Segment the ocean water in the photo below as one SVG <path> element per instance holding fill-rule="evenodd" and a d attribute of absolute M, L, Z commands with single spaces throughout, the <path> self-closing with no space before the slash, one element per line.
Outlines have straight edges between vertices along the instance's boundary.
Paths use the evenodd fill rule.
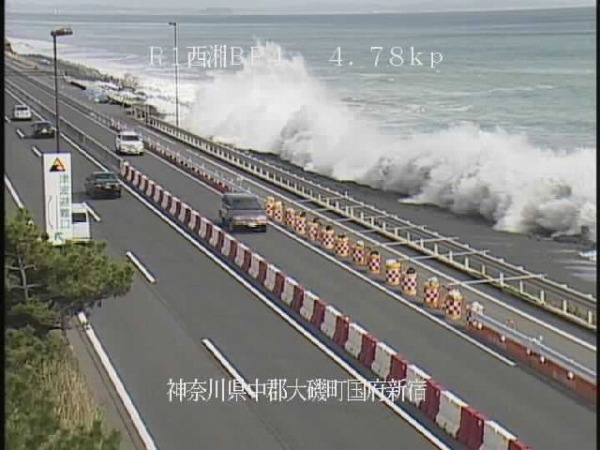
<path fill-rule="evenodd" d="M 6 33 L 17 51 L 51 55 L 50 28 L 71 25 L 75 35 L 60 39 L 59 57 L 91 66 L 116 75 L 135 74 L 151 97 L 152 102 L 172 117 L 175 108 L 173 30 L 167 22 L 177 20 L 182 125 L 190 130 L 235 142 L 243 147 L 272 152 L 309 170 L 398 192 L 400 201 L 434 204 L 461 214 L 481 214 L 497 229 L 515 232 L 543 232 L 556 235 L 577 233 L 586 225 L 596 240 L 596 139 L 595 8 L 536 11 L 386 15 L 260 16 L 87 16 L 7 14 Z M 225 58 L 208 67 L 196 59 L 188 64 L 193 47 L 226 46 Z M 231 60 L 233 46 L 245 58 Z M 411 50 L 420 57 L 411 61 Z M 162 50 L 162 66 L 157 56 Z"/>

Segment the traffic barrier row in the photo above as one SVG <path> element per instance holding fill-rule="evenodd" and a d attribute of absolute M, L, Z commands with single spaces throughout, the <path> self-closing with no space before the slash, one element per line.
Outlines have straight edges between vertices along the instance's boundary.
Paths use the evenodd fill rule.
<path fill-rule="evenodd" d="M 198 165 L 194 164 L 188 159 L 183 158 L 180 154 L 171 151 L 159 142 L 142 135 L 145 149 L 155 153 L 201 179 L 222 193 L 232 191 L 231 186 L 220 179 L 209 174 L 205 171 L 201 169 Z M 115 131 L 119 132 L 127 128 L 127 124 L 117 119 L 111 118 L 98 117 L 106 122 L 106 125 Z"/>
<path fill-rule="evenodd" d="M 382 380 L 404 382 L 424 381 L 426 388 L 424 399 L 409 396 L 408 401 L 421 410 L 428 419 L 470 450 L 523 450 L 528 448 L 514 436 L 494 422 L 488 419 L 437 383 L 425 372 L 405 359 L 386 344 L 380 341 L 337 309 L 303 287 L 295 280 L 270 263 L 177 198 L 141 174 L 125 161 L 121 166 L 121 175 L 123 179 L 207 244 L 212 250 L 299 315 Z"/>
<path fill-rule="evenodd" d="M 266 212 L 270 219 L 299 235 L 318 244 L 325 250 L 343 259 L 348 259 L 361 268 L 366 267 L 368 273 L 375 277 L 382 275 L 381 253 L 366 247 L 362 241 L 353 242 L 344 234 L 336 234 L 334 228 L 328 224 L 322 224 L 316 217 L 309 221 L 306 212 L 300 212 L 271 197 L 267 197 L 265 207 Z M 437 278 L 430 278 L 423 283 L 423 287 L 420 291 L 417 271 L 412 267 L 408 267 L 396 260 L 385 261 L 384 281 L 392 288 L 399 288 L 404 296 L 416 298 L 422 290 L 424 306 L 442 312 L 449 321 L 456 322 L 462 321 L 466 307 L 462 294 L 456 288 L 442 294 L 443 287 Z M 143 136 L 145 147 L 201 179 L 221 192 L 227 192 L 232 190 L 231 186 L 203 170 L 197 165 L 152 139 Z M 116 130 L 122 129 L 124 125 L 116 119 L 111 119 L 110 127 Z"/>
<path fill-rule="evenodd" d="M 463 296 L 457 289 L 445 289 L 436 277 L 430 278 L 423 282 L 422 290 L 419 288 L 418 274 L 414 267 L 408 266 L 401 261 L 390 259 L 383 262 L 381 253 L 374 249 L 369 248 L 361 241 L 352 242 L 347 235 L 343 233 L 337 234 L 332 226 L 328 224 L 322 224 L 320 220 L 315 217 L 310 220 L 305 212 L 299 213 L 273 197 L 267 197 L 265 208 L 267 214 L 274 222 L 286 227 L 290 231 L 313 242 L 329 253 L 343 260 L 348 260 L 374 277 L 381 277 L 387 286 L 393 289 L 399 289 L 403 295 L 409 298 L 417 298 L 421 294 L 425 307 L 442 312 L 449 321 L 460 322 L 465 316 L 466 306 Z"/>
<path fill-rule="evenodd" d="M 514 324 L 499 324 L 493 319 L 485 317 L 483 305 L 475 302 L 470 305 L 467 314 L 468 327 L 470 332 L 496 347 L 501 349 L 522 363 L 532 368 L 546 377 L 556 381 L 589 402 L 596 403 L 598 398 L 596 374 L 593 370 L 581 367 L 572 361 L 566 361 L 561 355 L 552 353 L 549 357 L 542 349 L 542 345 L 533 345 L 534 340 L 514 330 Z"/>
<path fill-rule="evenodd" d="M 429 309 L 441 312 L 448 321 L 463 324 L 464 320 L 469 331 L 499 346 L 541 373 L 547 375 L 580 394 L 585 398 L 597 401 L 597 386 L 573 374 L 568 370 L 552 362 L 540 363 L 539 354 L 537 361 L 534 353 L 524 353 L 524 348 L 513 342 L 503 342 L 503 337 L 491 330 L 483 330 L 472 327 L 467 318 L 469 306 L 459 290 L 445 288 L 435 276 L 424 281 L 420 290 L 417 271 L 396 260 L 387 260 L 383 265 L 380 252 L 369 248 L 361 241 L 351 242 L 345 234 L 337 234 L 331 225 L 322 224 L 317 217 L 309 218 L 306 212 L 299 212 L 272 197 L 267 197 L 265 207 L 267 215 L 274 221 L 300 236 L 313 242 L 339 258 L 348 260 L 374 277 L 383 276 L 385 282 L 391 289 L 398 288 L 406 298 L 416 297 L 421 293 L 424 306 Z M 148 138 L 144 138 L 146 147 L 195 175 L 221 192 L 226 192 L 232 189 L 228 185 L 206 173 L 202 169 L 156 142 Z M 115 119 L 112 128 L 120 129 L 124 126 Z"/>

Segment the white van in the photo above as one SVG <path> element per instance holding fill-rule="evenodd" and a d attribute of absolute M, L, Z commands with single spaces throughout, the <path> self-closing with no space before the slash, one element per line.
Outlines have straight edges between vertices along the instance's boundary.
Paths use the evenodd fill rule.
<path fill-rule="evenodd" d="M 85 203 L 72 203 L 72 241 L 76 243 L 83 243 L 91 241 L 91 232 L 89 214 L 87 206 Z"/>
<path fill-rule="evenodd" d="M 135 155 L 144 155 L 144 144 L 142 140 L 138 134 L 134 131 L 130 130 L 124 130 L 119 132 L 115 139 L 115 150 L 118 155 L 124 154 Z"/>

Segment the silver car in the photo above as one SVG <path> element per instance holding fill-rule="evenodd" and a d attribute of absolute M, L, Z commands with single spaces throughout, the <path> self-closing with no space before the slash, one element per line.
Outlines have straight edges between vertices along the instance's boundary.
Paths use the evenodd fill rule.
<path fill-rule="evenodd" d="M 256 229 L 262 232 L 266 232 L 267 228 L 268 218 L 264 208 L 258 198 L 250 194 L 240 193 L 228 193 L 223 195 L 219 215 L 222 226 L 231 231 L 238 227 Z"/>

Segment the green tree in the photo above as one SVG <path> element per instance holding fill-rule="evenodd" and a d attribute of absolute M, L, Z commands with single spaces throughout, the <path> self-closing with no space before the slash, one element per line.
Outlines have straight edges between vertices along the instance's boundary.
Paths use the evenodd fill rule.
<path fill-rule="evenodd" d="M 124 295 L 129 291 L 133 277 L 133 270 L 130 264 L 112 260 L 105 254 L 106 244 L 102 242 L 93 242 L 84 245 L 68 244 L 57 248 L 48 242 L 48 236 L 34 224 L 31 215 L 24 209 L 5 225 L 5 302 L 6 322 L 5 346 L 6 356 L 5 379 L 5 448 L 12 450 L 118 450 L 120 438 L 118 431 L 104 432 L 101 420 L 87 425 L 66 425 L 58 410 L 62 392 L 52 375 L 44 377 L 42 367 L 49 367 L 51 362 L 63 361 L 68 350 L 64 337 L 53 329 L 64 329 L 65 319 L 78 311 L 93 308 L 105 299 Z"/>
<path fill-rule="evenodd" d="M 124 295 L 129 291 L 133 278 L 133 270 L 130 264 L 113 261 L 105 254 L 106 243 L 94 241 L 84 245 L 69 243 L 58 248 L 53 246 L 47 239 L 47 235 L 34 224 L 30 214 L 24 210 L 20 210 L 14 218 L 7 224 L 5 232 L 5 304 L 8 326 L 18 328 L 29 324 L 38 333 L 43 333 L 55 328 L 63 328 L 65 318 L 81 310 L 87 310 L 99 304 L 105 299 Z"/>

